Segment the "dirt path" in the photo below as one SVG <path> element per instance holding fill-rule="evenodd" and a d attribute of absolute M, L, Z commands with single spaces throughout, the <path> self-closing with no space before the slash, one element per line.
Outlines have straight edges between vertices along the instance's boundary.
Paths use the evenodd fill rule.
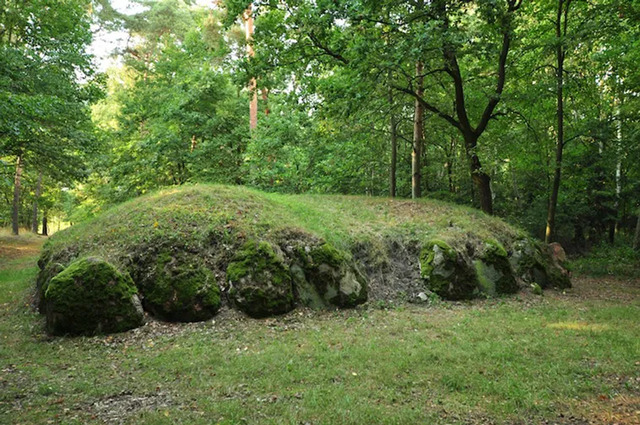
<path fill-rule="evenodd" d="M 10 262 L 24 257 L 35 256 L 39 253 L 47 237 L 36 235 L 30 233 L 18 236 L 8 235 L 0 233 L 0 268 L 1 268 Z"/>

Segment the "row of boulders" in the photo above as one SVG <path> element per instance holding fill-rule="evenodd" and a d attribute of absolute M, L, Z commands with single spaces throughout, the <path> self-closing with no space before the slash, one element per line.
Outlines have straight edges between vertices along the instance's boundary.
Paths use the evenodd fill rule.
<path fill-rule="evenodd" d="M 188 322 L 208 320 L 219 311 L 225 294 L 231 304 L 252 317 L 264 317 L 290 312 L 297 304 L 315 308 L 338 307 L 353 307 L 367 301 L 367 281 L 347 254 L 322 241 L 312 244 L 289 246 L 286 256 L 279 245 L 264 241 L 250 240 L 239 247 L 226 267 L 226 278 L 221 285 L 215 274 L 198 255 L 181 251 L 175 252 L 166 250 L 156 254 L 151 262 L 132 263 L 128 271 L 120 270 L 103 259 L 92 257 L 81 257 L 71 261 L 68 266 L 56 261 L 49 252 L 38 261 L 41 270 L 37 280 L 35 302 L 41 313 L 46 314 L 47 330 L 53 334 L 86 334 L 119 332 L 140 326 L 143 322 L 143 309 L 155 317 L 168 321 Z"/>
<path fill-rule="evenodd" d="M 433 240 L 423 247 L 420 254 L 420 273 L 428 288 L 443 298 L 453 300 L 470 299 L 481 295 L 490 296 L 515 293 L 520 289 L 520 282 L 538 285 L 542 289 L 554 287 L 559 288 L 566 288 L 571 286 L 569 275 L 563 265 L 565 258 L 555 246 L 543 247 L 530 240 L 524 239 L 515 243 L 510 253 L 499 242 L 491 240 L 486 242 L 479 248 L 474 248 L 471 254 L 468 249 L 455 249 L 442 240 Z"/>
<path fill-rule="evenodd" d="M 279 245 L 266 241 L 250 240 L 237 247 L 227 263 L 222 278 L 197 254 L 180 251 L 160 250 L 150 261 L 131 264 L 120 269 L 102 259 L 77 256 L 66 265 L 56 261 L 52 253 L 46 253 L 39 262 L 40 272 L 37 284 L 36 299 L 41 312 L 46 315 L 47 329 L 52 334 L 86 334 L 120 332 L 140 326 L 144 321 L 143 309 L 155 317 L 169 321 L 200 321 L 209 319 L 217 313 L 224 300 L 252 317 L 263 317 L 285 313 L 300 305 L 316 308 L 338 307 L 342 308 L 353 307 L 366 301 L 368 280 L 350 255 L 317 238 L 299 238 Z M 568 275 L 554 258 L 552 250 L 546 250 L 528 240 L 517 241 L 509 252 L 496 241 L 488 241 L 478 249 L 456 249 L 444 241 L 434 240 L 424 245 L 420 253 L 420 275 L 425 290 L 451 300 L 515 293 L 523 282 L 539 284 L 541 288 L 570 286 Z"/>

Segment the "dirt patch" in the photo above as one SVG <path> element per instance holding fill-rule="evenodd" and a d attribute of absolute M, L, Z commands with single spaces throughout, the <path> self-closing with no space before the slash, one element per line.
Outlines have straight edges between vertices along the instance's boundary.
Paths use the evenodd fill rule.
<path fill-rule="evenodd" d="M 629 303 L 636 301 L 640 299 L 640 279 L 633 279 L 613 276 L 593 277 L 582 275 L 572 276 L 572 288 L 562 292 L 551 292 L 552 296 L 556 297 L 569 298 L 580 300 L 602 300 Z"/>
<path fill-rule="evenodd" d="M 113 425 L 118 424 L 125 424 L 128 418 L 142 411 L 151 411 L 163 409 L 170 406 L 170 398 L 167 394 L 160 392 L 154 394 L 138 395 L 126 391 L 102 399 L 92 403 L 90 409 L 96 418 L 107 424 Z"/>
<path fill-rule="evenodd" d="M 597 399 L 582 403 L 578 408 L 582 416 L 590 418 L 588 422 L 583 423 L 593 425 L 599 424 L 616 425 L 636 425 L 640 424 L 640 396 L 636 395 L 620 395 L 610 398 L 602 394 Z M 570 421 L 565 423 L 571 424 Z M 559 422 L 563 424 L 566 422 Z"/>
<path fill-rule="evenodd" d="M 24 257 L 38 255 L 44 242 L 46 241 L 47 237 L 29 234 L 22 236 L 0 236 L 0 268 L 5 265 L 7 261 L 18 259 Z"/>

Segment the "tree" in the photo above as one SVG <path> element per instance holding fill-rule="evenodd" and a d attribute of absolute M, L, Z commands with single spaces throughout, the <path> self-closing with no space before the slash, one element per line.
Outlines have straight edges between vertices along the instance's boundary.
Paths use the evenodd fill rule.
<path fill-rule="evenodd" d="M 92 74 L 89 57 L 84 50 L 91 39 L 90 22 L 88 14 L 89 0 L 72 0 L 61 2 L 50 0 L 34 0 L 27 2 L 6 0 L 0 13 L 0 116 L 0 155 L 15 158 L 13 209 L 13 233 L 18 234 L 21 178 L 24 170 L 29 167 L 62 178 L 66 176 L 80 176 L 83 172 L 83 156 L 91 147 L 91 127 L 89 119 L 88 102 L 99 93 L 94 83 L 79 84 L 79 76 L 89 81 Z"/>

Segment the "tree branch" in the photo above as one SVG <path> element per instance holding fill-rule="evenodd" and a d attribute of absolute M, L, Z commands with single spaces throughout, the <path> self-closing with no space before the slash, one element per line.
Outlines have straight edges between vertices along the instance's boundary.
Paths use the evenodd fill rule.
<path fill-rule="evenodd" d="M 462 130 L 462 125 L 451 116 L 443 112 L 439 109 L 426 101 L 423 97 L 417 95 L 417 93 L 409 88 L 404 87 L 395 85 L 392 85 L 392 89 L 393 88 L 401 92 L 408 94 L 412 96 L 427 110 L 433 113 L 442 118 L 458 129 Z"/>
<path fill-rule="evenodd" d="M 486 128 L 495 108 L 500 101 L 504 86 L 506 75 L 506 63 L 511 41 L 511 33 L 508 27 L 503 35 L 502 47 L 499 58 L 498 71 L 498 81 L 497 81 L 495 94 L 491 97 L 474 132 L 476 135 L 480 135 Z"/>
<path fill-rule="evenodd" d="M 330 56 L 339 61 L 347 65 L 349 62 L 345 57 L 340 54 L 335 52 L 328 47 L 322 44 L 314 34 L 311 32 L 307 35 L 315 47 L 323 51 L 326 55 Z"/>

